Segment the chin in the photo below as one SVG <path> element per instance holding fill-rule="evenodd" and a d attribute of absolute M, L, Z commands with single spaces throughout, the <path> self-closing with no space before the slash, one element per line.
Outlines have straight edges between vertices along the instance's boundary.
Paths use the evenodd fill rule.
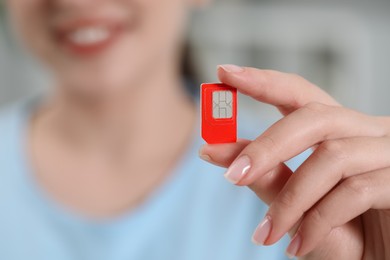
<path fill-rule="evenodd" d="M 74 62 L 66 64 L 68 66 L 61 66 L 61 68 L 56 70 L 55 78 L 57 78 L 59 85 L 63 91 L 72 93 L 72 95 L 78 95 L 84 98 L 99 98 L 99 99 L 107 97 L 122 96 L 131 91 L 131 89 L 135 84 L 133 83 L 136 79 L 140 72 L 136 70 L 132 71 L 125 68 L 134 67 L 130 64 L 119 64 L 113 65 L 113 62 L 95 60 L 94 62 L 86 63 Z M 138 68 L 135 65 L 134 68 Z"/>
<path fill-rule="evenodd" d="M 88 100 L 101 100 L 122 97 L 130 92 L 131 92 L 131 85 L 126 84 L 126 80 L 118 78 L 113 78 L 109 76 L 103 75 L 84 75 L 76 77 L 66 77 L 73 80 L 62 81 L 60 85 L 63 89 L 60 91 L 70 94 L 72 98 Z"/>

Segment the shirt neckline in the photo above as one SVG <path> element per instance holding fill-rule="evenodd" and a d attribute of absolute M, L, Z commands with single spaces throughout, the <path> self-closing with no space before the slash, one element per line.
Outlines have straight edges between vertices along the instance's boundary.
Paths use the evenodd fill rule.
<path fill-rule="evenodd" d="M 17 124 L 16 135 L 18 137 L 16 141 L 16 156 L 20 159 L 20 163 L 16 166 L 20 175 L 19 177 L 22 182 L 24 192 L 29 199 L 38 206 L 41 211 L 69 225 L 74 225 L 93 228 L 94 229 L 113 229 L 122 228 L 129 225 L 132 226 L 143 219 L 148 212 L 161 207 L 174 196 L 175 191 L 190 177 L 187 173 L 189 169 L 192 169 L 196 162 L 198 148 L 201 143 L 200 139 L 197 133 L 199 133 L 199 127 L 196 128 L 188 145 L 178 162 L 172 169 L 171 173 L 160 183 L 156 189 L 149 194 L 141 204 L 116 216 L 102 219 L 95 219 L 79 213 L 64 205 L 52 198 L 36 180 L 32 171 L 31 162 L 27 154 L 28 129 L 30 121 L 34 112 L 40 104 L 41 98 L 32 98 L 23 102 L 18 112 L 19 119 Z"/>

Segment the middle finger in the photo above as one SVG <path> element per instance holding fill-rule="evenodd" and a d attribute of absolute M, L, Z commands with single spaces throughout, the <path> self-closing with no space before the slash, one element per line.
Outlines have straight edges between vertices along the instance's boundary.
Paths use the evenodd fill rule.
<path fill-rule="evenodd" d="M 390 166 L 390 138 L 386 137 L 379 138 L 363 137 L 358 138 L 342 139 L 324 142 L 316 150 L 298 169 L 290 178 L 286 184 L 270 206 L 267 217 L 271 219 L 273 224 L 272 231 L 267 240 L 268 243 L 273 243 L 280 239 L 301 217 L 330 191 L 342 180 L 352 176 L 375 170 L 386 168 Z"/>
<path fill-rule="evenodd" d="M 378 137 L 386 135 L 386 129 L 377 118 L 368 116 L 345 108 L 329 106 L 317 103 L 312 103 L 290 114 L 276 123 L 255 140 L 246 147 L 232 164 L 226 172 L 225 177 L 234 184 L 246 186 L 252 184 L 255 180 L 271 170 L 279 164 L 288 160 L 316 144 L 329 140 L 349 137 L 368 136 Z"/>

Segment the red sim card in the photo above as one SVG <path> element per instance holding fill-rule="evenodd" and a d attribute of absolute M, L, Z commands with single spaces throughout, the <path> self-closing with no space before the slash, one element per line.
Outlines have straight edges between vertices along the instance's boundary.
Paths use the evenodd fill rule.
<path fill-rule="evenodd" d="M 221 83 L 209 83 L 201 85 L 201 100 L 202 120 L 201 124 L 202 132 L 201 134 L 203 139 L 209 144 L 224 143 L 229 143 L 236 142 L 237 138 L 237 125 L 236 121 L 237 115 L 237 89 Z"/>

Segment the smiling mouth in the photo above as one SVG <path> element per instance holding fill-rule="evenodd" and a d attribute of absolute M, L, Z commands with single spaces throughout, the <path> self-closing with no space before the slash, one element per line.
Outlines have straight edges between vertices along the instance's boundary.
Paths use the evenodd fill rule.
<path fill-rule="evenodd" d="M 66 25 L 60 28 L 56 28 L 55 33 L 57 39 L 60 45 L 64 47 L 69 51 L 74 54 L 81 56 L 98 54 L 106 50 L 117 40 L 124 30 L 123 24 L 110 21 L 96 20 L 80 20 Z"/>
<path fill-rule="evenodd" d="M 112 32 L 109 28 L 101 27 L 87 27 L 83 28 L 80 28 L 68 34 L 68 40 L 75 44 L 85 46 L 98 44 L 102 42 L 106 41 L 112 36 Z"/>

